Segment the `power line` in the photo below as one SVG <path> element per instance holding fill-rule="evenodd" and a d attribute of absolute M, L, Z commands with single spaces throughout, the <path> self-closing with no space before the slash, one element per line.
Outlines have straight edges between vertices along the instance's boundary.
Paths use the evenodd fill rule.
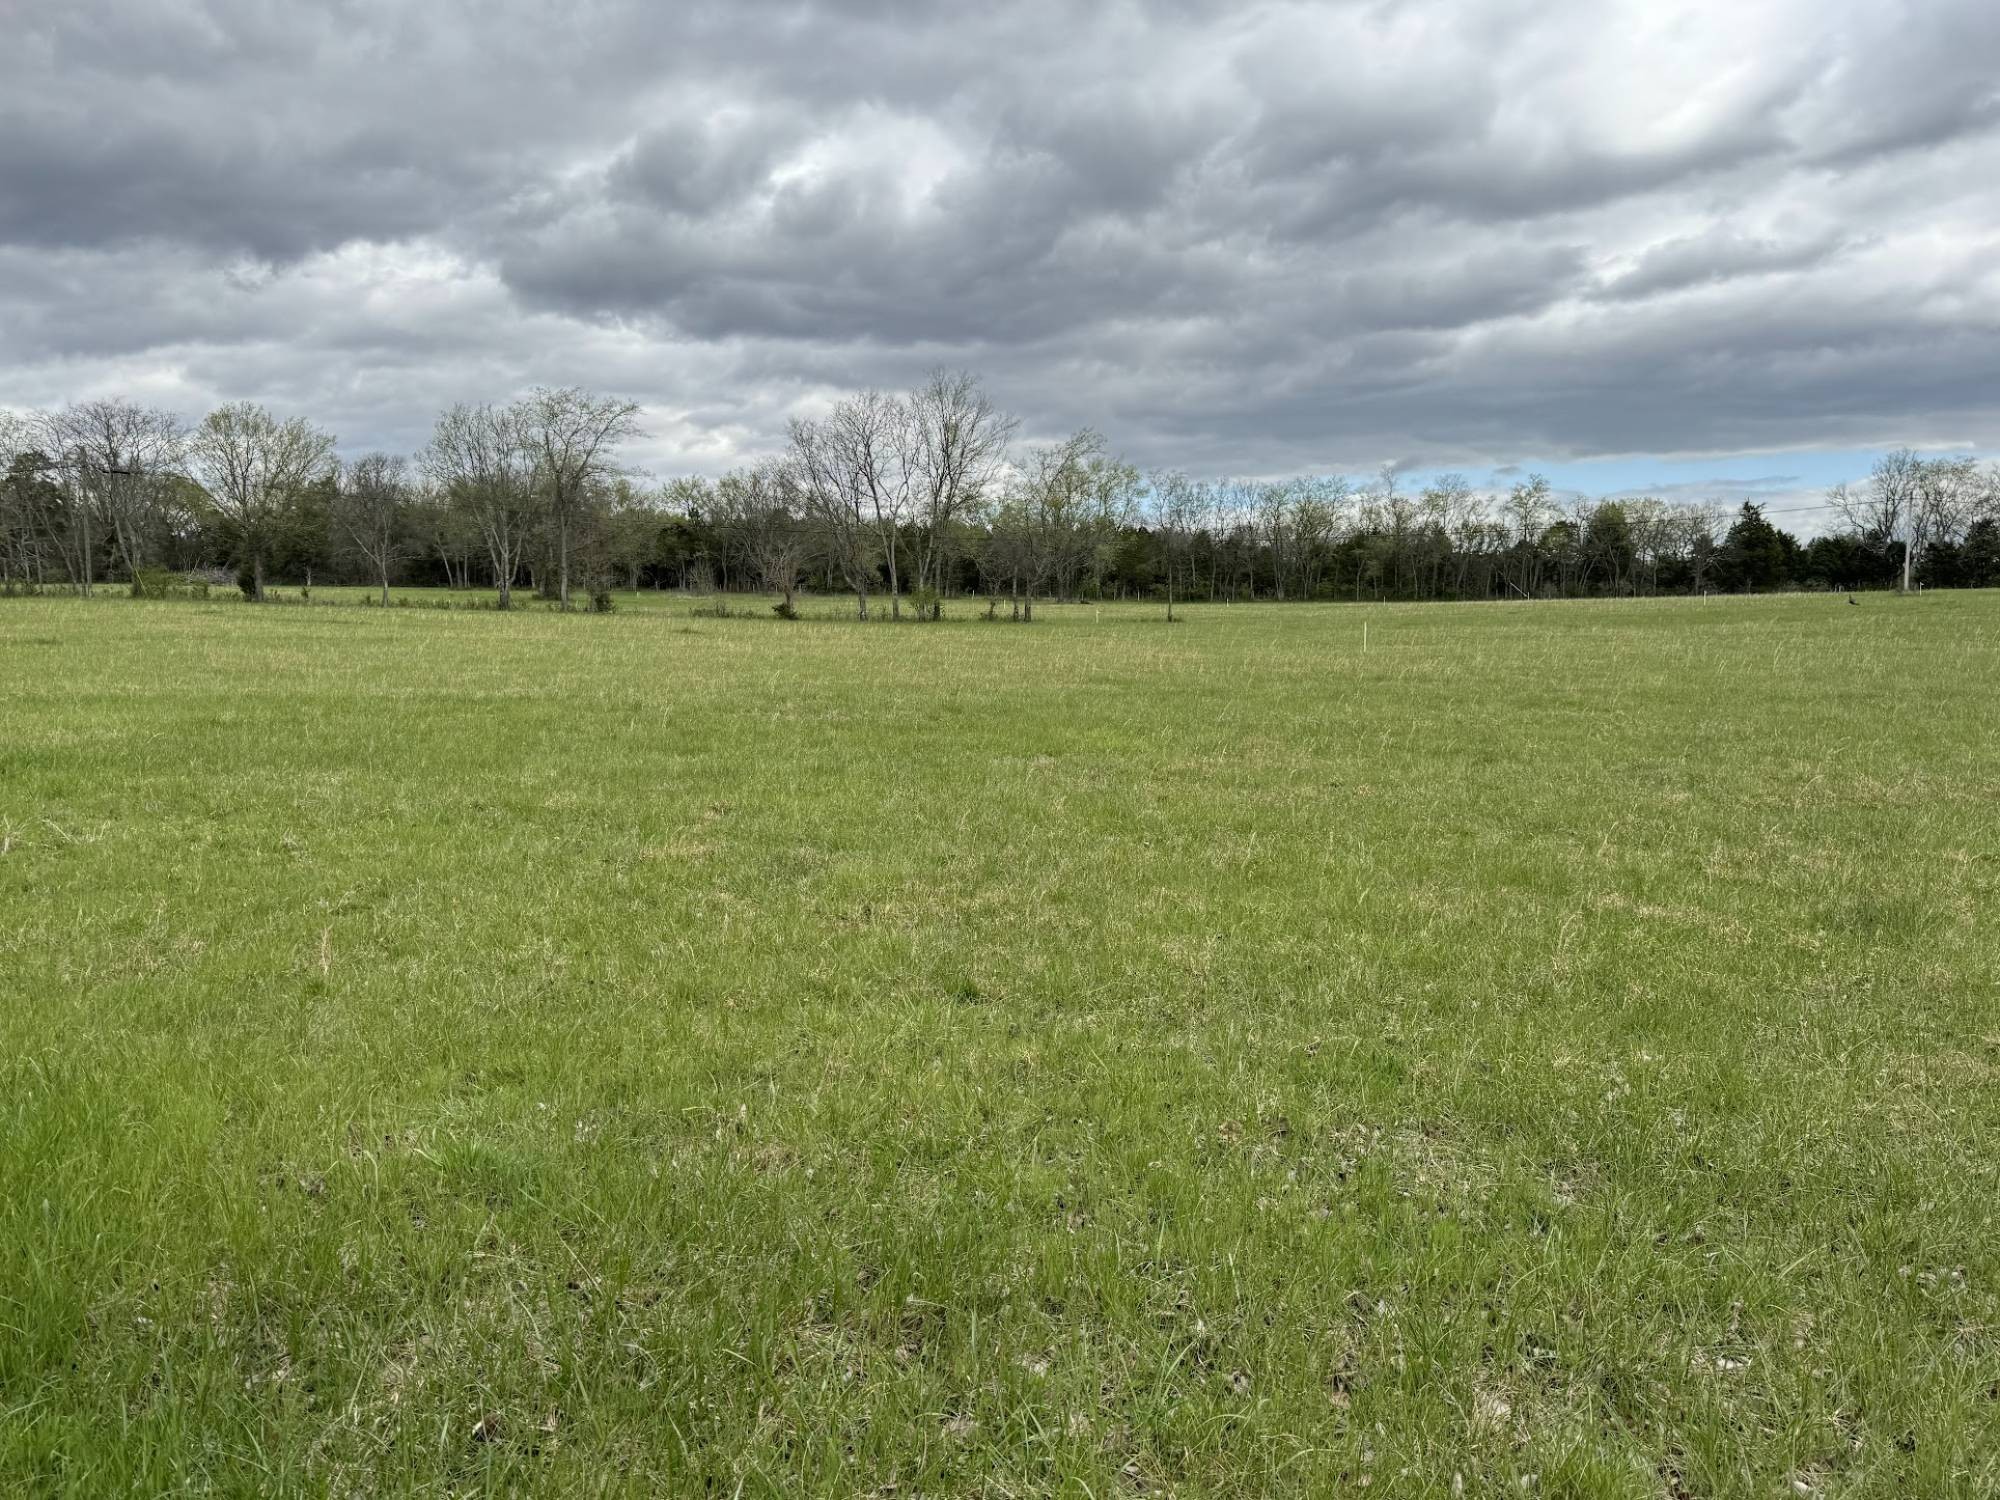
<path fill-rule="evenodd" d="M 1782 508 L 1769 509 L 1759 506 L 1760 513 L 1767 515 L 1805 514 L 1828 510 L 1836 510 L 1840 508 L 1834 502 L 1822 502 L 1817 504 Z"/>

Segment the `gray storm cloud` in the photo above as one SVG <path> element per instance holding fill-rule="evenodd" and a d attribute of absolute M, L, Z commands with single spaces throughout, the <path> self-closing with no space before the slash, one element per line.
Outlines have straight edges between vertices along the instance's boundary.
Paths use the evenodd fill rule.
<path fill-rule="evenodd" d="M 788 416 L 848 387 L 904 384 L 938 363 L 975 368 L 1037 434 L 1089 422 L 1138 459 L 1235 473 L 1361 467 L 1389 458 L 1489 467 L 1527 459 L 2000 439 L 2000 33 L 1988 0 L 1774 0 L 1755 6 L 1610 0 L 959 6 L 847 3 L 326 5 L 49 3 L 10 7 L 0 69 L 0 404 L 124 393 L 189 409 L 240 396 L 314 414 L 353 447 L 415 445 L 441 405 L 558 381 L 612 388 L 645 402 L 654 465 L 714 470 L 774 445 Z"/>

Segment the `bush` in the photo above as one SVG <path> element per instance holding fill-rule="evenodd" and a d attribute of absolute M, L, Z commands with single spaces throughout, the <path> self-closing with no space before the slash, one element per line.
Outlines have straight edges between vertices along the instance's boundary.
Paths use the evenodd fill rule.
<path fill-rule="evenodd" d="M 941 596 L 935 588 L 923 587 L 911 591 L 908 597 L 918 620 L 932 620 L 941 618 Z"/>
<path fill-rule="evenodd" d="M 606 614 L 613 612 L 615 605 L 611 592 L 608 588 L 599 587 L 592 590 L 589 597 L 589 613 Z"/>
<path fill-rule="evenodd" d="M 772 606 L 773 613 L 783 620 L 795 620 L 799 619 L 798 611 L 790 599 L 782 599 Z"/>
<path fill-rule="evenodd" d="M 130 592 L 133 598 L 170 599 L 174 598 L 197 599 L 208 597 L 209 583 L 205 577 L 179 574 L 163 568 L 141 568 L 135 572 L 131 581 Z"/>
<path fill-rule="evenodd" d="M 245 600 L 254 600 L 256 596 L 255 572 L 246 564 L 238 570 L 235 576 L 235 583 Z"/>

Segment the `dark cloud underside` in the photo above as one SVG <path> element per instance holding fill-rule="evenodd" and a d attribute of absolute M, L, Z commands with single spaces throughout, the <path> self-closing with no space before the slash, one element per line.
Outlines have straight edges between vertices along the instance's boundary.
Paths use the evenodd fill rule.
<path fill-rule="evenodd" d="M 1525 458 L 2000 440 L 2000 32 L 1989 0 L 1775 0 L 1755 6 L 1626 0 L 955 6 L 846 3 L 324 4 L 28 2 L 8 8 L 0 72 L 0 403 L 122 392 L 188 408 L 243 395 L 314 413 L 353 446 L 414 444 L 442 403 L 561 380 L 622 390 L 646 402 L 654 464 L 715 469 L 771 445 L 788 415 L 848 386 L 903 383 L 938 362 L 977 368 L 1038 433 L 1088 421 L 1141 459 L 1240 472 L 1359 467 L 1387 459 L 1497 466 Z"/>

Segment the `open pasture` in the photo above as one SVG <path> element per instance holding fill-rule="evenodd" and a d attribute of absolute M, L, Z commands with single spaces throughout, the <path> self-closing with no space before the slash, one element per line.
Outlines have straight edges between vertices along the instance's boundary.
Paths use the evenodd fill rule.
<path fill-rule="evenodd" d="M 613 616 L 60 600 L 0 603 L 0 1490 L 89 1492 L 1329 1493 L 1618 1496 L 1993 1495 L 2000 1469 L 2000 596 L 1942 595 L 1426 607 L 1194 606 L 1172 627 L 1155 606 L 1045 607 L 1034 624 L 857 625 L 824 600 L 806 621 L 698 617 L 684 598 L 627 599 Z"/>

